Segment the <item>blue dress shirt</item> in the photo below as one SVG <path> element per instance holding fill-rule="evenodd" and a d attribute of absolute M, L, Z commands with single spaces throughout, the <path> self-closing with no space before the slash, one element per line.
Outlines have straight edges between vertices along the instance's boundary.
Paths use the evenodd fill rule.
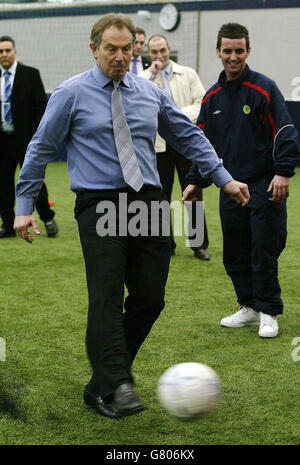
<path fill-rule="evenodd" d="M 34 203 L 43 182 L 47 163 L 55 159 L 61 146 L 65 142 L 67 149 L 67 162 L 72 191 L 77 192 L 85 190 L 120 189 L 128 186 L 123 178 L 114 141 L 111 110 L 111 95 L 113 88 L 113 82 L 96 65 L 91 70 L 75 76 L 61 84 L 52 94 L 38 129 L 28 147 L 17 185 L 17 215 L 32 214 Z M 157 131 L 178 152 L 184 155 L 197 165 L 202 176 L 211 178 L 217 186 L 221 186 L 232 179 L 201 130 L 190 121 L 174 103 L 164 90 L 147 79 L 127 72 L 122 80 L 121 91 L 126 117 L 131 133 L 134 147 L 145 185 L 161 186 L 156 166 L 155 140 Z"/>

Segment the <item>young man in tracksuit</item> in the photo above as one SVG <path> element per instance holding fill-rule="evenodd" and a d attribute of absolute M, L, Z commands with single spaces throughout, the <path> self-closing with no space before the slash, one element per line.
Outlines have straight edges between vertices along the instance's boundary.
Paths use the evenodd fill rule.
<path fill-rule="evenodd" d="M 259 324 L 259 337 L 276 337 L 278 333 L 277 315 L 283 314 L 283 306 L 278 278 L 278 258 L 286 243 L 287 228 L 286 201 L 289 194 L 289 178 L 295 174 L 294 169 L 299 161 L 300 153 L 298 133 L 287 111 L 283 97 L 274 81 L 259 73 L 250 70 L 246 63 L 250 51 L 248 30 L 237 23 L 230 23 L 222 26 L 218 34 L 217 53 L 222 62 L 224 68 L 217 83 L 210 88 L 204 97 L 197 123 L 203 130 L 227 168 L 235 178 L 248 184 L 250 193 L 250 202 L 244 210 L 221 191 L 220 196 L 220 213 L 223 237 L 223 260 L 226 271 L 232 280 L 240 307 L 237 312 L 221 320 L 221 326 L 238 327 Z M 193 166 L 188 176 L 189 184 L 184 192 L 184 200 L 192 200 L 196 186 L 204 187 L 210 184 L 201 177 L 197 168 Z"/>

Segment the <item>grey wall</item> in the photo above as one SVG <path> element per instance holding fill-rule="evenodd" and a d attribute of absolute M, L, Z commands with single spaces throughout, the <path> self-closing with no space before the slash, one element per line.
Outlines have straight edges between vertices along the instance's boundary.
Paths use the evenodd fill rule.
<path fill-rule="evenodd" d="M 292 86 L 292 80 L 300 75 L 300 56 L 299 52 L 300 36 L 300 8 L 291 8 L 289 9 L 261 9 L 225 11 L 210 11 L 201 13 L 200 34 L 200 64 L 199 71 L 203 82 L 206 87 L 216 80 L 217 76 L 221 69 L 221 64 L 215 53 L 217 31 L 221 25 L 227 22 L 239 22 L 249 29 L 251 50 L 248 60 L 250 67 L 274 79 L 279 86 L 286 99 L 291 99 L 296 96 L 296 85 L 300 83 L 300 77 Z"/>
<path fill-rule="evenodd" d="M 94 23 L 99 19 L 99 15 L 88 15 L 86 16 L 66 16 L 49 18 L 17 19 L 0 20 L 0 26 L 1 34 L 11 35 L 15 40 L 19 58 L 26 64 L 36 67 L 40 70 L 46 88 L 49 93 L 60 83 L 64 80 L 91 67 L 94 63 L 89 47 L 89 39 L 90 31 Z M 180 63 L 196 68 L 198 56 L 197 49 L 194 40 L 198 33 L 198 13 L 192 12 L 183 13 L 183 18 L 179 27 L 175 32 L 167 33 L 160 28 L 158 21 L 158 13 L 153 13 L 148 21 L 134 13 L 130 15 L 135 25 L 145 29 L 148 38 L 154 33 L 162 33 L 168 38 L 173 49 L 178 52 Z"/>
<path fill-rule="evenodd" d="M 216 36 L 219 28 L 223 23 L 230 21 L 240 22 L 249 28 L 252 49 L 248 62 L 250 66 L 274 79 L 281 89 L 286 99 L 300 98 L 300 68 L 299 64 L 300 22 L 300 8 L 277 9 L 264 9 L 182 12 L 180 25 L 175 31 L 167 33 L 160 28 L 158 21 L 158 13 L 151 13 L 151 19 L 148 20 L 136 14 L 130 15 L 136 25 L 145 28 L 148 37 L 157 32 L 166 35 L 173 50 L 178 51 L 178 62 L 184 65 L 190 66 L 197 70 L 206 89 L 215 82 L 221 69 L 221 64 L 215 53 Z M 19 58 L 25 63 L 39 68 L 47 91 L 51 92 L 62 81 L 93 66 L 94 61 L 89 48 L 89 36 L 92 25 L 97 21 L 99 15 L 86 15 L 27 19 L 0 19 L 0 33 L 12 35 L 16 41 Z"/>

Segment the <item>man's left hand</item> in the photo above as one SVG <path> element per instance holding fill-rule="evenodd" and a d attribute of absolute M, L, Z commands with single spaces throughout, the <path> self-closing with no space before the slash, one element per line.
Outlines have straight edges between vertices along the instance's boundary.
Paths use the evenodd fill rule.
<path fill-rule="evenodd" d="M 286 176 L 275 175 L 272 180 L 267 190 L 267 192 L 271 192 L 272 190 L 272 196 L 271 200 L 275 202 L 279 203 L 285 200 L 289 195 L 289 178 L 285 177 Z"/>

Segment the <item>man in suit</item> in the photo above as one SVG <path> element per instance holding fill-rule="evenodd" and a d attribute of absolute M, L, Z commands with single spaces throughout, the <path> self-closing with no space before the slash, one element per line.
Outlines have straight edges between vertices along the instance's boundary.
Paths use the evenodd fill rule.
<path fill-rule="evenodd" d="M 2 226 L 0 230 L 0 238 L 16 236 L 13 227 L 15 215 L 14 211 L 15 195 L 15 172 L 18 165 L 22 166 L 27 146 L 35 132 L 38 126 L 47 104 L 47 99 L 43 84 L 38 70 L 19 63 L 16 59 L 17 54 L 14 40 L 8 36 L 1 36 L 0 41 L 1 109 L 0 145 L 1 149 L 0 164 L 0 213 L 2 220 Z M 58 229 L 54 217 L 55 213 L 49 207 L 47 187 L 43 184 L 35 205 L 41 219 L 45 224 L 46 232 L 49 237 L 57 235 Z"/>
<path fill-rule="evenodd" d="M 149 67 L 151 65 L 151 61 L 142 55 L 145 45 L 145 32 L 142 28 L 136 27 L 136 36 L 132 52 L 132 56 L 129 70 L 135 74 L 138 74 Z"/>
<path fill-rule="evenodd" d="M 176 104 L 191 121 L 195 124 L 200 110 L 203 96 L 205 91 L 197 73 L 191 68 L 179 65 L 170 59 L 170 54 L 171 48 L 166 38 L 158 33 L 149 38 L 148 47 L 149 54 L 152 61 L 151 66 L 140 74 L 144 78 L 149 79 L 159 86 L 164 88 L 171 96 Z M 171 198 L 174 180 L 175 168 L 177 171 L 182 190 L 184 190 L 188 184 L 185 178 L 191 166 L 191 162 L 176 151 L 157 134 L 155 146 L 157 158 L 157 166 L 161 182 L 166 199 L 171 203 Z M 200 245 L 194 236 L 190 236 L 190 245 L 196 258 L 204 261 L 211 260 L 207 250 L 209 243 L 205 217 L 204 215 L 203 230 L 203 241 Z M 194 203 L 192 208 L 190 221 L 193 229 L 195 229 L 196 217 L 196 204 Z M 176 243 L 171 229 L 171 255 L 175 254 Z M 200 202 L 203 200 L 201 187 L 197 192 L 197 198 Z"/>

